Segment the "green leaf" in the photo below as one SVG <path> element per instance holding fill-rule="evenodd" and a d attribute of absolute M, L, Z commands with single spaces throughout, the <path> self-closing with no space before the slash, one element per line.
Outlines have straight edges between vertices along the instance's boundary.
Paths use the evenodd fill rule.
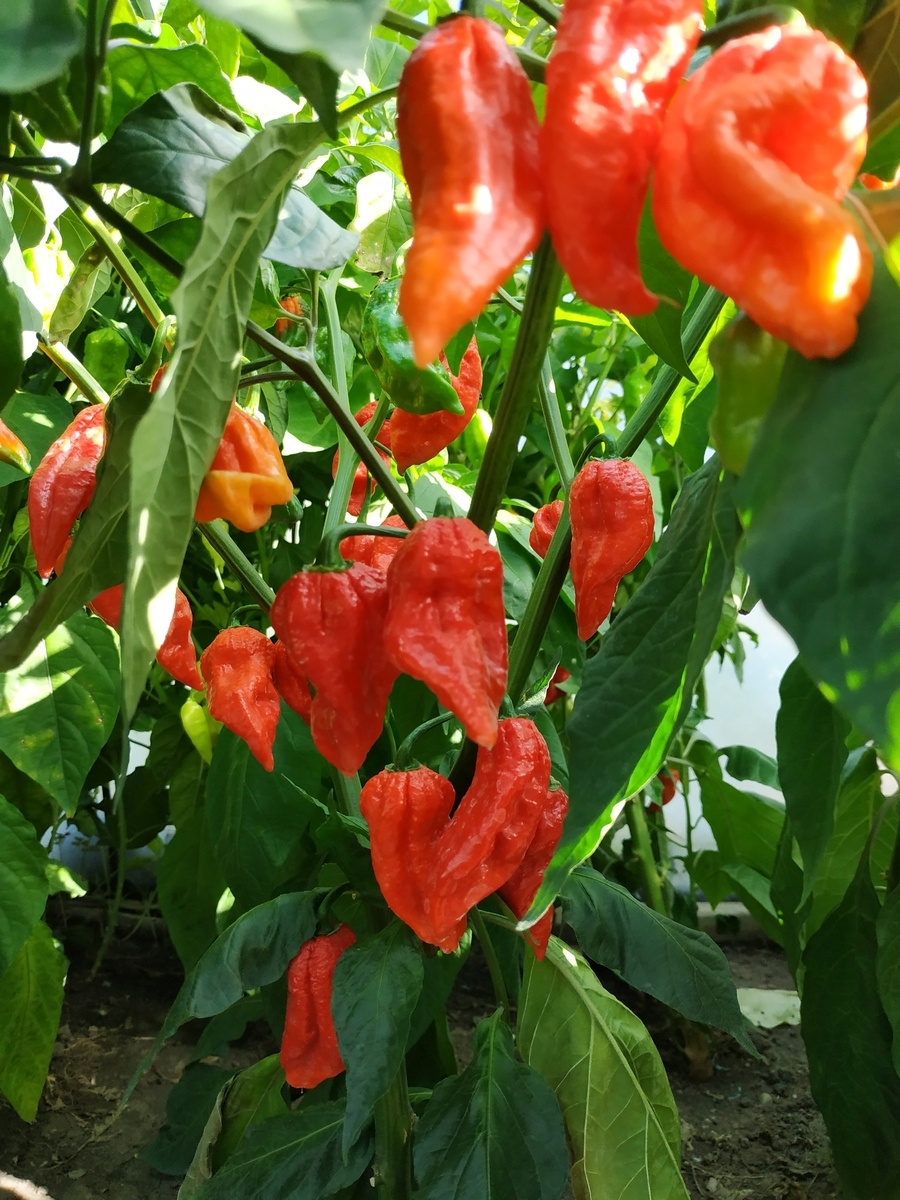
<path fill-rule="evenodd" d="M 752 747 L 736 745 L 721 748 L 717 754 L 726 756 L 726 771 L 735 779 L 742 781 L 751 781 L 780 791 L 780 783 L 777 763 L 771 757 Z"/>
<path fill-rule="evenodd" d="M 54 822 L 59 813 L 59 808 L 46 791 L 22 772 L 18 770 L 6 755 L 0 752 L 0 796 L 7 797 L 29 823 L 39 839 Z"/>
<path fill-rule="evenodd" d="M 744 864 L 768 879 L 772 876 L 784 815 L 781 806 L 708 775 L 701 778 L 701 795 L 704 815 L 712 830 L 723 864 Z"/>
<path fill-rule="evenodd" d="M 63 431 L 73 418 L 71 405 L 57 393 L 45 396 L 24 392 L 17 392 L 0 413 L 0 417 L 26 445 L 33 465 L 39 463 L 51 444 Z M 26 475 L 10 464 L 0 463 L 0 489 L 10 483 L 27 479 Z"/>
<path fill-rule="evenodd" d="M 183 1175 L 190 1166 L 208 1120 L 221 1090 L 233 1077 L 234 1071 L 203 1063 L 194 1063 L 188 1067 L 170 1092 L 166 1104 L 166 1121 L 156 1138 L 141 1150 L 138 1157 L 163 1174 Z"/>
<path fill-rule="evenodd" d="M 697 381 L 686 359 L 681 336 L 683 312 L 688 302 L 693 278 L 664 248 L 659 238 L 652 215 L 652 204 L 648 194 L 639 229 L 639 247 L 642 276 L 649 290 L 661 297 L 657 310 L 647 316 L 629 318 L 629 322 L 652 350 L 666 363 L 692 383 Z"/>
<path fill-rule="evenodd" d="M 279 1056 L 273 1054 L 252 1065 L 236 1076 L 227 1089 L 222 1110 L 222 1129 L 213 1149 L 213 1165 L 218 1168 L 235 1153 L 247 1129 L 271 1118 L 286 1115 L 289 1109 L 282 1095 L 285 1079 Z"/>
<path fill-rule="evenodd" d="M 414 1132 L 414 1169 L 418 1183 L 417 1200 L 465 1200 L 477 1196 L 481 1200 L 560 1200 L 568 1173 L 568 1155 L 560 1112 L 552 1091 L 536 1070 L 515 1060 L 511 1032 L 498 1012 L 476 1025 L 473 1060 L 462 1075 L 439 1082 Z"/>
<path fill-rule="evenodd" d="M 157 881 L 159 901 L 169 934 L 186 972 L 191 970 L 216 937 L 216 915 L 218 903 L 225 889 L 225 881 L 214 855 L 212 831 L 209 824 L 206 806 L 202 805 L 185 822 L 179 825 L 173 838 L 167 845 L 157 870 Z"/>
<path fill-rule="evenodd" d="M 127 344 L 119 332 L 110 326 L 92 331 L 86 336 L 84 346 L 84 366 L 110 394 L 124 379 L 130 351 Z"/>
<path fill-rule="evenodd" d="M 575 951 L 552 937 L 543 963 L 528 955 L 519 1013 L 519 1049 L 526 1061 L 540 1072 L 555 1090 L 562 1112 L 573 1160 L 570 1176 L 575 1200 L 618 1200 L 632 1196 L 688 1200 L 679 1166 L 681 1145 L 679 1117 L 662 1063 L 646 1028 L 632 1012 L 606 992 L 585 960 Z"/>
<path fill-rule="evenodd" d="M 235 115 L 214 102 L 193 84 L 180 84 L 152 97 L 126 117 L 107 143 L 92 157 L 94 180 L 127 183 L 199 217 L 204 215 L 211 179 L 251 143 L 250 131 Z M 218 211 L 205 231 L 207 254 L 210 250 L 211 227 L 219 237 L 224 232 L 223 187 L 241 178 L 240 207 L 250 214 L 248 204 L 259 208 L 266 232 L 259 253 L 294 267 L 324 270 L 344 263 L 352 254 L 358 239 L 323 214 L 293 182 L 304 160 L 322 137 L 322 129 L 314 122 L 269 128 L 249 159 L 217 183 Z M 251 185 L 268 146 L 276 153 L 272 179 L 260 177 L 258 190 Z M 250 258 L 240 272 L 253 276 Z M 283 208 L 274 201 L 281 198 L 286 187 Z M 294 156 L 290 163 L 283 156 L 289 150 Z M 255 232 L 254 244 L 262 234 L 262 227 Z"/>
<path fill-rule="evenodd" d="M 322 57 L 315 53 L 288 54 L 254 38 L 250 38 L 257 49 L 283 71 L 313 107 L 320 122 L 328 135 L 333 138 L 338 138 L 337 95 L 339 75 Z"/>
<path fill-rule="evenodd" d="M 49 331 L 50 340 L 66 343 L 70 335 L 77 329 L 92 306 L 107 291 L 111 278 L 111 267 L 104 248 L 95 242 L 85 250 L 63 290 L 51 317 Z"/>
<path fill-rule="evenodd" d="M 0 360 L 3 364 L 3 369 L 0 373 L 0 405 L 4 405 L 14 393 L 19 383 L 24 365 L 22 354 L 22 333 L 21 320 L 17 295 L 10 284 L 1 263 L 0 265 Z"/>
<path fill-rule="evenodd" d="M 590 868 L 580 867 L 573 872 L 561 893 L 565 916 L 574 929 L 582 950 L 594 961 L 613 970 L 630 985 L 648 993 L 689 1019 L 728 1031 L 750 1054 L 757 1055 L 742 1015 L 727 960 L 717 945 L 703 932 L 686 927 L 648 908 L 622 887 Z"/>
<path fill-rule="evenodd" d="M 13 805 L 0 795 L 0 978 L 22 949 L 43 912 L 48 893 L 46 870 L 48 858 L 46 850 L 39 844 L 33 826 Z"/>
<path fill-rule="evenodd" d="M 369 1121 L 376 1102 L 386 1093 L 402 1064 L 410 1030 L 410 1024 L 422 987 L 424 975 L 421 947 L 409 929 L 398 921 L 393 921 L 387 928 L 352 945 L 338 959 L 333 978 L 332 1008 L 340 1051 L 347 1069 L 347 1108 L 343 1136 L 343 1152 L 345 1156 Z"/>
<path fill-rule="evenodd" d="M 878 945 L 876 965 L 879 998 L 893 1030 L 893 1063 L 896 1072 L 900 1075 L 900 889 L 894 887 L 887 897 L 876 921 L 876 932 Z"/>
<path fill-rule="evenodd" d="M 113 85 L 110 112 L 104 131 L 109 138 L 127 115 L 151 97 L 179 83 L 192 83 L 201 88 L 212 100 L 235 113 L 240 111 L 228 82 L 213 54 L 205 46 L 191 44 L 174 48 L 128 45 L 115 46 L 109 53 L 108 60 Z"/>
<path fill-rule="evenodd" d="M 0 1090 L 23 1120 L 34 1121 L 43 1089 L 59 1024 L 67 962 L 55 946 L 51 932 L 43 922 L 39 922 L 14 961 L 0 978 Z"/>
<path fill-rule="evenodd" d="M 72 57 L 80 52 L 83 41 L 83 27 L 70 0 L 7 0 L 0 8 L 0 93 L 24 92 L 48 82 L 61 72 Z"/>

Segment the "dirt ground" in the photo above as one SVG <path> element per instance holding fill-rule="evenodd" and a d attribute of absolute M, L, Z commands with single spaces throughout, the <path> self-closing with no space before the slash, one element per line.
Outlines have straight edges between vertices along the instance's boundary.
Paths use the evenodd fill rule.
<path fill-rule="evenodd" d="M 43 1100 L 34 1125 L 26 1124 L 0 1099 L 0 1170 L 43 1186 L 54 1200 L 172 1200 L 178 1191 L 178 1180 L 160 1174 L 135 1156 L 163 1124 L 167 1095 L 188 1062 L 200 1025 L 187 1026 L 159 1053 L 153 1069 L 144 1076 L 123 1116 L 111 1122 L 124 1085 L 152 1041 L 180 985 L 179 964 L 167 942 L 144 938 L 117 942 L 95 981 L 87 980 L 89 960 L 80 961 L 76 946 L 66 946 L 72 959 L 62 1023 Z M 763 1057 L 756 1062 L 726 1038 L 713 1038 L 707 1063 L 712 1078 L 693 1079 L 689 1063 L 659 1006 L 604 975 L 603 982 L 638 1011 L 658 1040 L 683 1120 L 685 1178 L 692 1200 L 834 1200 L 840 1195 L 831 1169 L 825 1129 L 810 1097 L 802 1043 L 798 1028 L 783 1027 L 753 1035 Z M 458 1058 L 466 1062 L 472 1027 L 493 1008 L 483 964 L 472 959 L 459 978 L 451 1003 L 451 1025 Z M 780 950 L 763 943 L 726 948 L 738 986 L 791 987 Z M 264 1026 L 257 1023 L 222 1066 L 246 1066 L 275 1049 Z"/>

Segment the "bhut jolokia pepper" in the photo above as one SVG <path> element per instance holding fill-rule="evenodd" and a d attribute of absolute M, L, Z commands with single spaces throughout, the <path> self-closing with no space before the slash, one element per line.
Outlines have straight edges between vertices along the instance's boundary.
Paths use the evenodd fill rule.
<path fill-rule="evenodd" d="M 97 466 L 103 453 L 105 442 L 104 405 L 96 404 L 83 409 L 49 448 L 31 477 L 28 496 L 29 529 L 39 575 L 48 578 L 65 547 L 75 521 L 88 506 L 95 490 Z"/>
<path fill-rule="evenodd" d="M 358 563 L 342 571 L 310 570 L 293 575 L 279 590 L 271 610 L 271 622 L 280 641 L 316 692 L 311 705 L 311 730 L 315 746 L 328 761 L 348 776 L 358 770 L 382 731 L 389 694 L 399 672 L 384 653 L 383 632 L 388 602 L 387 580 L 383 571 Z"/>
<path fill-rule="evenodd" d="M 201 655 L 200 667 L 207 686 L 208 708 L 210 715 L 244 740 L 255 757 L 267 771 L 273 770 L 274 761 L 272 750 L 280 714 L 280 699 L 272 678 L 276 652 L 275 647 L 264 634 L 251 628 L 235 627 L 222 630 Z"/>
<path fill-rule="evenodd" d="M 531 547 L 541 558 L 545 557 L 562 514 L 564 502 L 560 499 L 543 506 L 537 510 L 533 519 L 533 524 L 529 536 L 529 543 Z"/>
<path fill-rule="evenodd" d="M 448 780 L 424 766 L 412 771 L 384 771 L 368 780 L 361 792 L 360 808 L 370 828 L 373 869 L 388 906 L 425 941 L 449 953 L 459 945 L 471 907 L 509 881 L 521 864 L 535 836 L 548 788 L 551 761 L 545 741 L 533 723 L 521 717 L 501 720 L 494 750 L 479 750 L 472 783 L 451 819 L 454 791 Z"/>
<path fill-rule="evenodd" d="M 13 466 L 24 473 L 29 473 L 31 469 L 30 455 L 27 448 L 13 431 L 0 419 L 0 461 Z"/>
<path fill-rule="evenodd" d="M 657 778 L 661 785 L 661 792 L 660 803 L 651 802 L 648 809 L 652 812 L 661 812 L 663 806 L 671 802 L 676 795 L 677 785 L 680 781 L 680 774 L 678 769 L 667 769 L 657 774 Z"/>
<path fill-rule="evenodd" d="M 272 505 L 288 503 L 294 493 L 285 469 L 277 443 L 269 430 L 237 405 L 233 403 L 218 449 L 200 490 L 195 515 L 197 522 L 209 522 L 217 518 L 223 518 L 244 532 L 255 532 L 270 518 Z"/>
<path fill-rule="evenodd" d="M 477 408 L 482 387 L 482 364 L 474 336 L 460 361 L 459 376 L 449 376 L 463 409 L 462 415 L 443 412 L 419 416 L 400 410 L 393 414 L 391 422 L 391 448 L 399 471 L 403 473 L 413 465 L 427 462 L 463 433 Z M 441 361 L 446 363 L 442 352 Z"/>
<path fill-rule="evenodd" d="M 532 840 L 520 865 L 507 882 L 497 890 L 519 920 L 525 915 L 537 894 L 545 873 L 560 840 L 568 807 L 568 797 L 562 789 L 557 787 L 549 791 L 543 803 L 539 820 Z M 543 916 L 525 932 L 539 962 L 544 958 L 553 923 L 553 910 L 552 905 Z"/>
<path fill-rule="evenodd" d="M 370 534 L 363 534 L 345 538 L 341 543 L 340 551 L 343 558 L 348 561 L 362 563 L 386 573 L 401 545 L 401 539 Z M 406 530 L 406 524 L 401 517 L 393 513 L 382 524 L 387 527 Z"/>
<path fill-rule="evenodd" d="M 717 403 L 709 423 L 710 435 L 724 467 L 738 475 L 743 471 L 759 426 L 774 401 L 787 350 L 786 344 L 763 330 L 747 316 L 742 314 L 729 323 L 713 340 L 709 348 L 709 358 L 714 368 L 717 384 Z"/>
<path fill-rule="evenodd" d="M 303 720 L 306 724 L 310 725 L 312 700 L 307 682 L 301 671 L 293 661 L 281 641 L 275 645 L 275 659 L 272 671 L 272 676 L 276 689 L 285 701 Z"/>
<path fill-rule="evenodd" d="M 498 710 L 506 689 L 508 656 L 503 593 L 503 569 L 501 557 L 484 533 L 466 518 L 433 518 L 415 525 L 391 563 L 387 577 L 389 604 L 384 630 L 384 647 L 395 668 L 425 683 L 442 704 L 460 719 L 468 737 L 481 746 L 492 747 L 497 736 Z"/>
<path fill-rule="evenodd" d="M 689 270 L 730 297 L 765 330 L 809 357 L 836 357 L 856 340 L 856 316 L 868 297 L 873 258 L 854 216 L 839 204 L 855 177 L 866 150 L 866 82 L 858 67 L 837 44 L 803 25 L 790 25 L 731 41 L 715 53 L 677 94 L 667 114 L 654 183 L 653 213 L 662 244 Z"/>
<path fill-rule="evenodd" d="M 569 503 L 572 532 L 571 571 L 575 595 L 576 619 L 579 638 L 586 641 L 596 632 L 611 610 L 620 579 L 637 566 L 653 542 L 654 520 L 652 496 L 648 482 L 639 469 L 627 459 L 589 460 L 577 475 L 570 490 Z"/>
<path fill-rule="evenodd" d="M 203 691 L 204 683 L 197 669 L 196 650 L 191 636 L 193 616 L 189 601 L 180 589 L 176 589 L 175 606 L 172 619 L 165 638 L 156 655 L 157 662 L 177 681 L 195 690 Z M 108 626 L 119 629 L 123 599 L 124 586 L 120 584 L 100 592 L 88 606 L 91 611 L 102 618 Z"/>
<path fill-rule="evenodd" d="M 301 316 L 303 313 L 303 306 L 302 301 L 299 296 L 288 296 L 279 301 L 281 308 L 294 316 Z M 275 336 L 282 339 L 296 324 L 288 318 L 279 318 L 275 323 Z"/>
<path fill-rule="evenodd" d="M 397 125 L 400 151 L 411 200 L 414 234 L 400 291 L 400 309 L 412 340 L 417 365 L 434 362 L 454 334 L 480 313 L 494 291 L 537 244 L 545 225 L 543 191 L 538 146 L 538 122 L 527 78 L 495 22 L 463 15 L 445 22 L 421 39 L 405 65 L 397 99 Z"/>
<path fill-rule="evenodd" d="M 545 698 L 545 705 L 550 705 L 560 698 L 565 697 L 566 693 L 556 685 L 569 679 L 571 674 L 560 665 L 555 672 L 550 682 Z"/>
<path fill-rule="evenodd" d="M 704 7 L 703 0 L 566 0 L 546 72 L 547 92 L 545 118 L 541 133 L 541 160 L 550 231 L 555 250 L 576 291 L 593 305 L 634 315 L 648 314 L 658 303 L 641 280 L 637 242 L 638 228 L 666 110 L 698 41 Z"/>
<path fill-rule="evenodd" d="M 362 509 L 370 483 L 370 474 L 363 464 L 358 463 L 355 473 L 347 512 L 354 516 L 358 516 Z M 378 404 L 372 400 L 357 412 L 354 418 L 361 427 L 365 427 L 373 418 Z M 375 438 L 378 442 L 389 450 L 391 449 L 391 420 L 387 419 L 382 425 Z M 332 478 L 336 476 L 339 463 L 340 452 L 336 450 L 332 463 Z M 389 456 L 379 448 L 378 453 L 385 462 L 389 462 Z"/>
<path fill-rule="evenodd" d="M 339 1051 L 331 1007 L 334 972 L 338 959 L 356 940 L 353 930 L 344 923 L 332 934 L 313 938 L 306 942 L 289 965 L 287 976 L 288 996 L 280 1058 L 287 1082 L 291 1087 L 310 1089 L 346 1070 Z"/>

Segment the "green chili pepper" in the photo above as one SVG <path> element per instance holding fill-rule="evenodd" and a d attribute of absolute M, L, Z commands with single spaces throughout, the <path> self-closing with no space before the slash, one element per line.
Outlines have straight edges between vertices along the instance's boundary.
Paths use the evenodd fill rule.
<path fill-rule="evenodd" d="M 786 345 L 763 330 L 744 314 L 740 314 L 713 339 L 709 351 L 709 358 L 714 368 L 718 387 L 718 401 L 709 426 L 713 443 L 724 466 L 738 475 L 743 471 L 759 426 L 774 401 L 786 354 Z"/>
<path fill-rule="evenodd" d="M 371 294 L 364 315 L 361 334 L 364 352 L 381 385 L 395 406 L 413 414 L 421 415 L 442 410 L 457 414 L 464 411 L 452 383 L 448 369 L 438 362 L 420 370 L 415 364 L 408 332 L 397 310 L 399 279 L 378 284 Z"/>

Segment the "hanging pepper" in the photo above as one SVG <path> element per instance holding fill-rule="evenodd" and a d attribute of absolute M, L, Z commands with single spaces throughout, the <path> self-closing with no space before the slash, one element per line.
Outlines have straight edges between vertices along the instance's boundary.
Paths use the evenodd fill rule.
<path fill-rule="evenodd" d="M 550 231 L 557 254 L 576 291 L 591 304 L 631 315 L 645 315 L 655 309 L 657 300 L 642 283 L 638 258 L 638 229 L 667 106 L 697 44 L 705 5 L 699 0 L 566 0 L 546 71 L 546 112 L 541 134 L 541 160 Z"/>
<path fill-rule="evenodd" d="M 336 571 L 310 570 L 293 575 L 279 590 L 271 610 L 271 622 L 280 641 L 316 692 L 311 704 L 311 728 L 313 740 L 320 753 L 347 776 L 358 770 L 381 733 L 391 688 L 399 673 L 387 658 L 382 637 L 389 595 L 385 573 L 358 562 L 347 569 Z"/>
<path fill-rule="evenodd" d="M 348 537 L 341 542 L 340 553 L 345 560 L 365 564 L 386 573 L 402 544 L 401 539 L 368 534 Z M 393 514 L 383 522 L 383 526 L 400 529 L 407 529 L 406 524 L 400 516 Z"/>
<path fill-rule="evenodd" d="M 96 484 L 96 472 L 105 444 L 104 405 L 96 404 L 83 409 L 49 448 L 31 477 L 28 496 L 29 529 L 39 575 L 45 579 L 49 577 L 71 533 L 74 523 L 90 503 Z"/>
<path fill-rule="evenodd" d="M 714 338 L 709 348 L 709 358 L 714 368 L 718 391 L 716 407 L 710 420 L 709 427 L 713 443 L 725 468 L 737 474 L 742 473 L 759 426 L 774 401 L 787 350 L 786 344 L 763 330 L 744 314 L 736 318 Z"/>
<path fill-rule="evenodd" d="M 649 811 L 656 813 L 661 812 L 662 808 L 673 800 L 676 794 L 677 785 L 680 781 L 680 774 L 677 769 L 668 769 L 657 774 L 657 778 L 661 784 L 661 794 L 660 803 L 650 802 Z"/>
<path fill-rule="evenodd" d="M 557 686 L 558 683 L 563 682 L 571 677 L 569 672 L 560 665 L 555 672 L 552 678 L 545 697 L 544 705 L 549 705 L 561 697 L 565 697 L 566 693 Z"/>
<path fill-rule="evenodd" d="M 289 965 L 287 976 L 288 996 L 280 1058 L 287 1082 L 292 1087 L 310 1089 L 346 1070 L 339 1051 L 331 1007 L 334 971 L 339 958 L 356 940 L 353 930 L 343 923 L 333 934 L 313 938 L 306 942 Z"/>
<path fill-rule="evenodd" d="M 0 461 L 13 466 L 24 473 L 29 473 L 31 469 L 30 455 L 28 449 L 17 436 L 4 422 L 0 419 Z"/>
<path fill-rule="evenodd" d="M 400 410 L 393 413 L 391 429 L 392 442 L 391 447 L 399 471 L 403 473 L 413 465 L 427 462 L 463 433 L 477 408 L 482 386 L 482 364 L 474 336 L 461 360 L 459 376 L 449 376 L 464 412 L 459 415 L 443 412 L 419 416 Z M 441 362 L 446 366 L 446 359 L 442 351 Z"/>
<path fill-rule="evenodd" d="M 533 838 L 519 867 L 506 883 L 497 891 L 519 920 L 524 917 L 537 894 L 545 873 L 560 840 L 568 807 L 568 797 L 560 787 L 547 792 Z M 525 933 L 539 962 L 544 958 L 553 923 L 553 906 Z"/>
<path fill-rule="evenodd" d="M 358 463 L 354 477 L 348 509 L 351 515 L 358 516 L 362 508 L 370 482 L 370 475 L 364 464 Z M 354 415 L 357 424 L 364 428 L 372 419 L 378 406 L 373 400 L 367 404 Z M 391 449 L 391 419 L 384 422 L 375 439 L 389 450 Z M 332 463 L 332 478 L 336 476 L 338 468 L 340 452 L 336 450 Z M 378 452 L 385 463 L 389 461 L 389 456 L 379 448 Z"/>
<path fill-rule="evenodd" d="M 545 558 L 563 511 L 563 500 L 559 499 L 543 506 L 535 513 L 532 528 L 529 535 L 529 545 L 541 558 Z"/>
<path fill-rule="evenodd" d="M 293 710 L 298 713 L 306 724 L 310 725 L 312 700 L 307 682 L 299 668 L 295 665 L 282 642 L 275 644 L 275 659 L 272 671 L 273 682 L 280 695 Z"/>
<path fill-rule="evenodd" d="M 522 717 L 501 720 L 494 750 L 479 749 L 472 783 L 453 817 L 454 790 L 447 779 L 424 766 L 412 771 L 384 771 L 368 780 L 360 795 L 360 809 L 369 826 L 373 866 L 377 880 L 388 905 L 423 940 L 451 953 L 459 944 L 470 908 L 509 881 L 521 864 L 535 835 L 549 783 L 550 759 L 546 744 L 533 723 Z"/>
<path fill-rule="evenodd" d="M 279 303 L 282 309 L 295 316 L 301 316 L 303 313 L 303 305 L 299 296 L 288 296 L 280 300 Z M 279 318 L 275 323 L 274 335 L 280 339 L 291 329 L 295 327 L 295 323 L 288 318 Z"/>
<path fill-rule="evenodd" d="M 490 297 L 537 244 L 545 225 L 542 175 L 538 147 L 538 123 L 528 79 L 495 22 L 463 15 L 441 24 L 420 40 L 404 66 L 397 99 L 397 125 L 400 151 L 411 200 L 414 234 L 400 291 L 400 311 L 410 333 L 417 365 L 433 363 L 455 333 L 481 312 Z"/>
<path fill-rule="evenodd" d="M 836 357 L 856 340 L 856 316 L 869 295 L 873 258 L 854 216 L 839 203 L 855 178 L 866 148 L 866 81 L 854 61 L 821 33 L 800 25 L 789 25 L 728 42 L 701 66 L 676 96 L 667 115 L 655 177 L 653 211 L 661 241 L 683 266 L 728 296 L 765 330 L 809 357 Z"/>
<path fill-rule="evenodd" d="M 273 771 L 274 763 L 272 748 L 280 715 L 280 699 L 272 678 L 276 654 L 275 647 L 264 634 L 251 628 L 235 627 L 222 630 L 201 655 L 200 668 L 207 685 L 207 700 L 209 713 L 247 743 L 250 751 L 266 770 Z"/>
<path fill-rule="evenodd" d="M 286 503 L 292 498 L 293 488 L 285 469 L 277 443 L 269 430 L 237 405 L 233 404 L 216 454 L 201 486 L 195 513 L 196 520 L 203 523 L 222 517 L 244 532 L 255 532 L 270 518 L 273 505 Z"/>
<path fill-rule="evenodd" d="M 384 629 L 384 644 L 388 657 L 397 669 L 425 683 L 441 703 L 460 719 L 469 738 L 488 749 L 495 743 L 499 707 L 506 689 L 508 656 L 503 593 L 503 567 L 501 558 L 484 533 L 466 518 L 431 518 L 418 524 L 404 540 L 389 569 L 387 579 L 390 601 Z"/>
<path fill-rule="evenodd" d="M 620 579 L 637 566 L 653 542 L 654 522 L 652 495 L 646 478 L 631 461 L 611 459 L 588 461 L 573 481 L 569 498 L 572 533 L 571 569 L 575 595 L 576 619 L 579 639 L 586 641 L 596 632 L 611 610 Z"/>
<path fill-rule="evenodd" d="M 156 655 L 157 661 L 175 680 L 199 692 L 204 689 L 204 683 L 197 669 L 196 652 L 191 635 L 193 616 L 189 601 L 180 589 L 176 588 L 175 607 L 168 631 Z M 91 601 L 88 608 L 113 628 L 119 629 L 124 590 L 124 585 L 120 584 L 104 590 Z M 56 569 L 58 574 L 62 565 L 58 561 Z"/>

